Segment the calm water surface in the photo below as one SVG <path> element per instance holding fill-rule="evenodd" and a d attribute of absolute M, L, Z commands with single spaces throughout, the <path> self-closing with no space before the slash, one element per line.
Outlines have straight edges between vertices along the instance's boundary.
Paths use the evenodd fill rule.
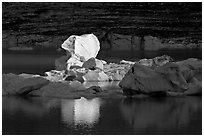
<path fill-rule="evenodd" d="M 202 97 L 178 97 L 156 98 L 138 98 L 132 99 L 128 98 L 120 99 L 105 99 L 99 98 L 87 99 L 83 98 L 79 99 L 58 99 L 52 98 L 30 97 L 12 97 L 2 96 L 2 134 L 47 134 L 104 134 L 202 134 Z M 38 56 L 34 55 L 3 55 L 2 65 L 3 73 L 36 73 L 41 74 L 47 70 L 54 69 L 54 59 L 60 56 L 56 55 L 40 55 Z M 115 84 L 101 83 L 86 83 L 85 87 L 96 84 L 110 88 L 115 86 Z"/>
<path fill-rule="evenodd" d="M 122 99 L 100 99 L 102 98 L 87 99 L 83 98 L 79 99 L 57 99 L 34 97 L 30 98 L 14 97 L 2 97 L 3 104 L 2 107 L 3 111 L 2 116 L 3 134 L 201 134 L 202 120 L 202 110 L 201 112 L 202 105 L 202 101 L 201 97 L 191 97 L 169 98 L 151 98 L 129 99 L 128 98 Z"/>

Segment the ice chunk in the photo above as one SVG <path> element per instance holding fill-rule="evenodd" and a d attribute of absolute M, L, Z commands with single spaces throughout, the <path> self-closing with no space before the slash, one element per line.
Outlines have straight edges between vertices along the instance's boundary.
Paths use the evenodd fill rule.
<path fill-rule="evenodd" d="M 68 65 L 68 70 L 69 68 L 69 66 L 75 65 L 82 66 L 84 62 L 90 59 L 91 58 L 96 58 L 97 55 L 100 49 L 100 44 L 97 38 L 94 34 L 85 34 L 80 36 L 74 35 L 70 36 L 66 41 L 65 40 L 61 47 L 66 50 L 70 52 L 71 54 L 71 58 L 67 61 Z"/>

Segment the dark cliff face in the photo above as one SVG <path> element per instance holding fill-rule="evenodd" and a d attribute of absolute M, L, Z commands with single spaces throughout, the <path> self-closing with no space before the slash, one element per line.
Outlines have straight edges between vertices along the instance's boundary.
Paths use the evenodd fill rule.
<path fill-rule="evenodd" d="M 95 33 L 100 36 L 102 33 L 113 32 L 121 34 L 141 36 L 150 35 L 164 38 L 175 37 L 180 37 L 182 36 L 195 38 L 201 40 L 202 30 L 202 3 L 156 3 L 158 2 L 150 3 L 138 3 L 134 2 L 124 3 L 117 2 L 113 3 L 95 2 L 97 3 L 62 3 L 36 2 L 20 3 L 2 2 L 2 17 L 3 39 L 10 36 L 21 37 L 25 37 L 24 39 L 36 41 L 40 42 L 51 41 L 54 39 L 60 43 L 70 35 L 75 34 L 80 35 L 86 33 Z"/>

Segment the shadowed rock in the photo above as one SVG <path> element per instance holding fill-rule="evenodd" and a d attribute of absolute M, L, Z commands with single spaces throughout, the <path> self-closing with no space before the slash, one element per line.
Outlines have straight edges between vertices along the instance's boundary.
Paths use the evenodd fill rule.
<path fill-rule="evenodd" d="M 192 58 L 190 58 L 185 60 L 177 62 L 175 62 L 179 65 L 183 75 L 187 81 L 189 81 L 194 77 L 198 79 L 200 81 L 202 81 L 202 61 L 198 59 Z"/>
<path fill-rule="evenodd" d="M 102 61 L 99 60 L 95 58 L 91 58 L 85 62 L 84 63 L 82 66 L 83 68 L 87 68 L 93 70 L 97 69 L 98 68 L 102 70 L 104 69 Z"/>
<path fill-rule="evenodd" d="M 20 76 L 12 74 L 7 74 L 3 75 L 3 80 L 2 78 L 3 84 L 3 94 L 6 95 L 6 94 L 10 95 L 23 94 L 23 95 L 27 94 L 32 91 L 35 90 L 39 89 L 44 86 L 48 84 L 49 82 L 49 81 L 41 77 L 26 78 L 28 79 L 23 78 Z"/>
<path fill-rule="evenodd" d="M 76 90 L 71 86 L 70 85 L 70 84 L 66 82 L 67 83 L 57 82 L 52 82 L 38 90 L 33 91 L 29 94 L 34 96 L 49 97 L 65 98 L 79 98 L 79 96 L 75 94 L 71 93 Z"/>
<path fill-rule="evenodd" d="M 174 90 L 168 80 L 166 79 L 160 74 L 156 72 L 150 68 L 136 63 L 128 72 L 119 84 L 119 85 L 122 89 L 126 89 L 124 91 L 128 90 L 132 90 L 136 92 L 134 93 L 146 93 L 166 91 L 174 91 Z"/>
<path fill-rule="evenodd" d="M 200 60 L 194 59 L 190 59 L 186 60 L 174 63 L 168 63 L 162 66 L 157 67 L 153 68 L 148 67 L 135 63 L 131 69 L 128 72 L 119 84 L 119 85 L 127 96 L 132 96 L 136 94 L 142 93 L 152 95 L 152 92 L 154 95 L 158 94 L 156 93 L 161 94 L 161 92 L 166 92 L 167 95 L 177 96 L 180 95 L 190 95 L 201 94 L 202 90 L 202 86 L 201 82 L 202 78 L 202 64 Z"/>
<path fill-rule="evenodd" d="M 3 74 L 2 77 L 2 95 L 6 95 L 15 94 L 15 89 L 17 84 L 25 80 L 26 79 L 22 77 L 11 73 L 7 74 Z"/>

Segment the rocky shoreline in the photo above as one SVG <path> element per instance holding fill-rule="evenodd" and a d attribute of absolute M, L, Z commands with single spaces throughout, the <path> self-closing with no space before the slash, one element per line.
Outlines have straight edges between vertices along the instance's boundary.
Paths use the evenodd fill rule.
<path fill-rule="evenodd" d="M 81 76 L 83 79 L 85 74 L 90 76 L 86 77 L 85 81 L 99 82 L 103 81 L 105 83 L 112 81 L 120 81 L 119 84 L 120 88 L 112 90 L 108 90 L 96 85 L 95 86 L 85 87 L 84 82 L 76 78 L 80 75 L 77 73 L 65 73 L 70 78 L 63 80 L 52 80 L 46 76 L 42 76 L 30 74 L 22 74 L 18 75 L 10 73 L 8 74 L 3 74 L 2 79 L 2 95 L 5 96 L 17 95 L 24 96 L 38 96 L 43 97 L 66 98 L 78 98 L 82 97 L 89 98 L 99 97 L 106 98 L 116 98 L 130 97 L 163 96 L 175 96 L 198 95 L 202 95 L 202 61 L 198 59 L 192 58 L 185 60 L 177 62 L 164 62 L 167 60 L 161 60 L 161 57 L 157 57 L 152 59 L 143 59 L 138 62 L 122 61 L 118 64 L 114 63 L 111 63 L 104 65 L 103 75 L 99 75 L 100 70 L 90 70 Z M 75 72 L 77 70 L 75 67 Z"/>

